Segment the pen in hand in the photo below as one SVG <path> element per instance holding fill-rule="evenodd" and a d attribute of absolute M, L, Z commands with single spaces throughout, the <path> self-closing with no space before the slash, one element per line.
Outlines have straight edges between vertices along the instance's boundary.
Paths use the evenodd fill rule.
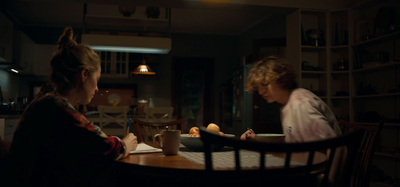
<path fill-rule="evenodd" d="M 128 135 L 130 132 L 132 119 L 130 117 L 129 119 L 127 133 Z"/>

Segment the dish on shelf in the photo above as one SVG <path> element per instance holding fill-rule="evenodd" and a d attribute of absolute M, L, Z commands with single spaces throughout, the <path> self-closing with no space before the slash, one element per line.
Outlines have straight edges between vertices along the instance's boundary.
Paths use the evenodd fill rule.
<path fill-rule="evenodd" d="M 112 106 L 116 106 L 121 102 L 121 98 L 120 95 L 116 94 L 112 94 L 108 96 L 108 100 L 109 104 L 114 105 Z"/>

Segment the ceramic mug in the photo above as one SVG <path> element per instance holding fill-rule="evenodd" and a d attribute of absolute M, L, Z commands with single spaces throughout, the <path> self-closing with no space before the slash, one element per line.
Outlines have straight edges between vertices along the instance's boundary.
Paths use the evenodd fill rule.
<path fill-rule="evenodd" d="M 153 140 L 155 144 L 161 147 L 164 154 L 167 155 L 175 155 L 178 153 L 180 145 L 180 141 L 181 131 L 179 130 L 162 130 L 160 134 L 157 134 L 155 135 Z"/>

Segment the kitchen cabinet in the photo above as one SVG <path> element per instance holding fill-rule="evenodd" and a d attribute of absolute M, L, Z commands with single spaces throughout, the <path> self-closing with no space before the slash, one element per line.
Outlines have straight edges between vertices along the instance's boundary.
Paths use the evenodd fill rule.
<path fill-rule="evenodd" d="M 20 74 L 24 74 L 40 76 L 48 76 L 51 71 L 50 65 L 50 61 L 53 54 L 57 49 L 57 45 L 49 44 L 38 44 L 31 40 L 24 32 L 20 31 L 15 31 L 15 35 L 18 39 L 15 44 L 18 47 L 16 48 L 19 54 L 20 54 L 16 62 L 20 65 L 21 69 L 19 70 Z"/>
<path fill-rule="evenodd" d="M 372 183 L 383 184 L 388 184 L 396 186 L 400 184 L 400 141 L 399 137 L 400 129 L 400 25 L 400 6 L 396 0 L 390 0 L 388 1 L 373 1 L 352 7 L 351 12 L 350 20 L 354 27 L 352 28 L 354 37 L 351 41 L 351 56 L 353 63 L 351 67 L 351 82 L 352 86 L 351 95 L 353 102 L 353 120 L 357 123 L 367 125 L 374 124 L 383 119 L 384 124 L 373 161 L 375 175 L 371 179 Z"/>
<path fill-rule="evenodd" d="M 12 62 L 13 48 L 13 24 L 4 14 L 0 12 L 0 62 L 4 61 L 8 62 Z"/>
<path fill-rule="evenodd" d="M 142 32 L 154 34 L 155 33 L 165 33 L 169 31 L 170 23 L 170 16 L 171 10 L 168 8 L 161 8 L 154 7 L 159 11 L 159 15 L 148 15 L 147 9 L 151 7 L 139 6 L 135 6 L 135 10 L 133 14 L 128 16 L 124 16 L 118 11 L 119 9 L 118 5 L 87 4 L 84 17 L 85 28 L 89 31 L 106 30 L 119 32 L 121 34 L 142 34 Z M 137 33 L 133 32 L 126 33 L 127 30 L 131 31 L 136 29 Z"/>
<path fill-rule="evenodd" d="M 123 78 L 127 78 L 129 75 L 129 53 L 121 52 L 114 52 L 100 51 L 98 53 L 101 59 L 101 70 L 102 76 L 106 77 Z"/>

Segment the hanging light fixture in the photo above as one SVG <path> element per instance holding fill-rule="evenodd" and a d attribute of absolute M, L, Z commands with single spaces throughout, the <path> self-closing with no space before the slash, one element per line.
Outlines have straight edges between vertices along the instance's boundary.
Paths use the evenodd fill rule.
<path fill-rule="evenodd" d="M 155 72 L 147 65 L 145 60 L 143 56 L 142 64 L 140 65 L 133 71 L 132 72 L 133 75 L 156 75 L 156 72 Z"/>

